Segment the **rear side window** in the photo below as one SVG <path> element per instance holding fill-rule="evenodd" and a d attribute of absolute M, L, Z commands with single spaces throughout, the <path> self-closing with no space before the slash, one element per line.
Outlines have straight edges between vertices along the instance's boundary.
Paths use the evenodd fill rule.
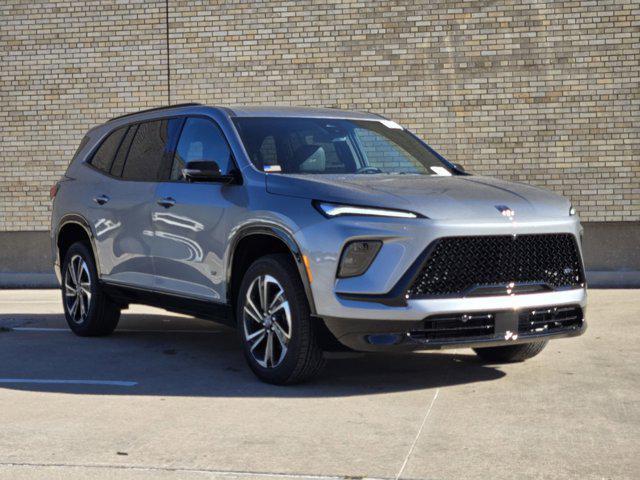
<path fill-rule="evenodd" d="M 132 125 L 128 130 L 121 143 L 110 170 L 111 175 L 117 177 L 121 177 L 123 170 L 126 158 L 137 129 L 137 125 Z"/>
<path fill-rule="evenodd" d="M 222 174 L 228 174 L 233 167 L 233 163 L 231 159 L 231 151 L 222 132 L 218 126 L 208 119 L 194 117 L 187 119 L 178 142 L 171 172 L 170 180 L 183 180 L 182 170 L 187 163 L 193 161 L 215 161 L 218 165 Z"/>
<path fill-rule="evenodd" d="M 90 162 L 92 166 L 106 173 L 110 173 L 111 166 L 116 152 L 124 136 L 127 129 L 125 128 L 120 128 L 111 133 L 103 142 L 93 156 Z"/>
<path fill-rule="evenodd" d="M 128 153 L 122 174 L 122 178 L 127 180 L 146 181 L 159 181 L 164 158 L 170 136 L 169 128 L 171 120 L 159 120 L 139 124 Z"/>

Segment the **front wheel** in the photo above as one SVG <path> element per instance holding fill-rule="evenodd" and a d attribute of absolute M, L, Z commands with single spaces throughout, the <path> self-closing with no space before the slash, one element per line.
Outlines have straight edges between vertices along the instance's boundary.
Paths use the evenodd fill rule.
<path fill-rule="evenodd" d="M 255 261 L 245 274 L 240 287 L 236 309 L 236 317 L 245 357 L 252 371 L 263 381 L 274 384 L 292 384 L 301 382 L 315 376 L 321 369 L 324 363 L 323 353 L 317 343 L 307 300 L 298 272 L 288 255 L 276 254 L 263 257 Z"/>
<path fill-rule="evenodd" d="M 475 348 L 474 351 L 482 360 L 494 363 L 506 363 L 521 362 L 537 355 L 544 349 L 548 342 L 547 340 L 528 343 L 496 347 Z"/>

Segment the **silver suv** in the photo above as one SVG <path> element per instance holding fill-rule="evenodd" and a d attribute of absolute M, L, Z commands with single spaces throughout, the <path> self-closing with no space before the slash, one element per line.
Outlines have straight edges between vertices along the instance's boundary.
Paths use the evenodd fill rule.
<path fill-rule="evenodd" d="M 467 174 L 397 123 L 374 114 L 324 109 L 238 107 L 228 108 L 189 104 L 146 111 L 113 119 L 88 131 L 63 178 L 54 186 L 51 240 L 66 318 L 71 329 L 80 336 L 109 334 L 116 328 L 121 310 L 131 303 L 143 303 L 236 325 L 249 366 L 264 381 L 285 385 L 307 379 L 321 370 L 325 350 L 392 351 L 471 346 L 483 360 L 494 362 L 522 361 L 539 353 L 550 338 L 580 335 L 585 329 L 586 288 L 581 253 L 579 220 L 568 200 L 535 187 Z"/>

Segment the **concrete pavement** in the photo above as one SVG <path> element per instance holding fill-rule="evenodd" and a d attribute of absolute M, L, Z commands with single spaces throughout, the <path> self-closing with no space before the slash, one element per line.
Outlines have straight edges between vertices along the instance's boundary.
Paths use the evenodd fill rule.
<path fill-rule="evenodd" d="M 587 333 L 583 337 L 553 341 L 541 355 L 521 365 L 482 365 L 470 350 L 398 355 L 333 354 L 323 375 L 312 383 L 290 388 L 260 384 L 246 367 L 233 331 L 212 323 L 136 306 L 125 313 L 115 334 L 106 338 L 77 338 L 66 330 L 57 290 L 3 290 L 0 299 L 0 478 L 84 479 L 89 478 L 173 479 L 252 478 L 393 478 L 456 479 L 475 478 L 631 479 L 640 477 L 640 326 L 640 290 L 590 290 Z"/>

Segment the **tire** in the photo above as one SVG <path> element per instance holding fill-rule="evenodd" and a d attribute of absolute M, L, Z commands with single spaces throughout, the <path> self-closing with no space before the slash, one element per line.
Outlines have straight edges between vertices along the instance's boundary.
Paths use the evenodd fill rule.
<path fill-rule="evenodd" d="M 297 270 L 287 254 L 274 254 L 259 258 L 249 267 L 242 280 L 236 302 L 236 315 L 239 335 L 243 346 L 244 355 L 251 369 L 258 378 L 267 383 L 282 385 L 299 383 L 318 375 L 324 364 L 323 352 L 319 346 L 306 295 Z M 262 302 L 260 295 L 261 288 L 266 284 L 266 301 Z"/>
<path fill-rule="evenodd" d="M 478 348 L 474 349 L 475 353 L 484 361 L 495 363 L 510 363 L 521 362 L 531 358 L 539 354 L 544 349 L 548 342 L 548 340 L 522 344 L 497 347 Z"/>
<path fill-rule="evenodd" d="M 77 242 L 70 247 L 65 256 L 62 271 L 62 297 L 65 317 L 70 329 L 78 336 L 103 336 L 112 333 L 117 326 L 120 316 L 120 308 L 104 292 L 98 281 L 97 271 L 93 255 L 89 247 L 84 242 Z M 80 285 L 76 282 L 80 271 Z"/>

